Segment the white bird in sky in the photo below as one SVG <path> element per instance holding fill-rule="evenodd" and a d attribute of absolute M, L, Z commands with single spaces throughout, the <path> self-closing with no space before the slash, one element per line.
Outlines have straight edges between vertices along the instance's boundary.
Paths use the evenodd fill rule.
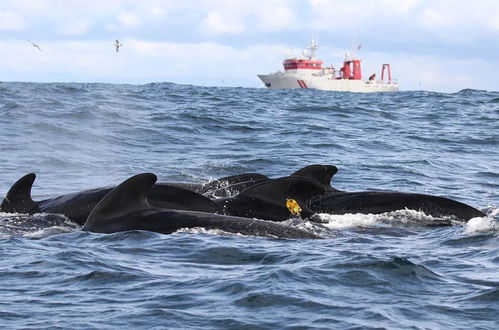
<path fill-rule="evenodd" d="M 29 42 L 33 45 L 33 47 L 37 48 L 40 52 L 41 51 L 43 50 L 38 46 L 40 45 L 38 45 L 32 41 L 30 40 L 26 40 Z"/>
<path fill-rule="evenodd" d="M 115 42 L 116 52 L 118 52 L 120 47 L 124 45 L 120 43 L 118 39 L 117 38 Z"/>

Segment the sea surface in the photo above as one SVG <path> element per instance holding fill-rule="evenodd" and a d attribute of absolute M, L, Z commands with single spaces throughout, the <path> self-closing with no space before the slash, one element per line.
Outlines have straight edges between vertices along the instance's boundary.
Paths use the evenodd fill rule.
<path fill-rule="evenodd" d="M 453 94 L 409 90 L 397 93 L 360 94 L 301 90 L 276 91 L 256 88 L 202 87 L 167 83 L 131 85 L 59 83 L 4 83 L 0 83 L 0 196 L 4 196 L 16 179 L 31 171 L 38 175 L 32 191 L 35 201 L 100 186 L 115 185 L 133 175 L 145 172 L 156 173 L 160 181 L 206 182 L 219 177 L 254 171 L 273 177 L 286 176 L 309 164 L 334 164 L 340 169 L 331 182 L 335 188 L 348 191 L 389 190 L 439 195 L 467 203 L 483 211 L 488 216 L 442 228 L 423 225 L 428 216 L 410 209 L 380 215 L 356 214 L 323 216 L 327 233 L 320 240 L 260 238 L 196 229 L 165 235 L 141 231 L 106 234 L 86 233 L 64 216 L 48 214 L 29 215 L 0 213 L 0 323 L 2 328 L 141 329 L 185 328 L 201 329 L 499 329 L 499 92 L 466 89 Z"/>

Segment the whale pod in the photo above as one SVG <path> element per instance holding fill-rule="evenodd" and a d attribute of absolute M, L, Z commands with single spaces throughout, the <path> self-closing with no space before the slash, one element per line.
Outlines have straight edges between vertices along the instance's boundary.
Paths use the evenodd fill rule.
<path fill-rule="evenodd" d="M 172 209 L 198 211 L 214 213 L 226 213 L 220 204 L 198 195 L 202 194 L 213 197 L 213 195 L 233 196 L 253 186 L 270 180 L 267 176 L 256 173 L 243 173 L 224 177 L 202 184 L 175 182 L 156 182 L 149 194 L 148 199 L 151 204 L 160 207 Z M 0 205 L 0 211 L 11 213 L 25 213 L 29 214 L 40 213 L 55 213 L 64 215 L 80 225 L 84 224 L 88 216 L 101 199 L 109 193 L 114 187 L 104 187 L 86 190 L 39 201 L 33 201 L 31 194 L 32 186 L 36 177 L 33 172 L 22 177 L 13 185 Z M 304 175 L 317 176 L 318 170 L 312 165 L 300 170 Z M 238 215 L 242 216 L 246 213 L 250 216 L 257 216 L 257 213 L 239 211 Z"/>
<path fill-rule="evenodd" d="M 84 231 L 103 233 L 111 233 L 132 230 L 146 230 L 165 234 L 169 234 L 184 228 L 196 228 L 213 229 L 246 235 L 286 238 L 319 238 L 321 237 L 308 231 L 288 226 L 275 222 L 216 214 L 204 212 L 166 209 L 152 206 L 147 199 L 150 190 L 156 181 L 156 176 L 151 173 L 144 173 L 132 177 L 122 183 L 103 198 L 90 214 L 83 228 Z"/>
<path fill-rule="evenodd" d="M 62 195 L 57 197 L 40 201 L 33 201 L 31 195 L 31 191 L 33 183 L 36 177 L 34 173 L 30 173 L 19 179 L 11 188 L 2 202 L 0 210 L 4 212 L 13 213 L 25 213 L 29 214 L 40 213 L 55 213 L 64 215 L 80 225 L 84 224 L 89 214 L 95 207 L 109 192 L 113 190 L 113 187 L 108 187 L 92 189 L 74 193 Z M 169 186 L 162 183 L 153 186 L 148 197 L 152 204 L 161 207 L 184 210 L 191 210 L 218 213 L 223 212 L 221 207 L 209 199 L 192 191 L 178 187 Z"/>

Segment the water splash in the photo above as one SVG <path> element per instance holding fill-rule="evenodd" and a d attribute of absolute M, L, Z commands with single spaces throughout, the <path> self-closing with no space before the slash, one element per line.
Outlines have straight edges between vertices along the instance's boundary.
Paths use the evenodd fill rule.
<path fill-rule="evenodd" d="M 228 236 L 242 237 L 246 236 L 239 233 L 233 233 L 225 231 L 218 229 L 208 229 L 201 227 L 195 227 L 193 228 L 182 228 L 176 231 L 175 233 L 185 233 L 200 234 L 204 234 L 222 236 Z"/>
<path fill-rule="evenodd" d="M 383 225 L 398 226 L 440 226 L 460 224 L 462 222 L 455 221 L 453 218 L 449 217 L 436 218 L 425 214 L 424 212 L 407 209 L 403 210 L 400 210 L 378 214 L 349 213 L 340 215 L 328 214 L 318 214 L 319 218 L 324 221 L 327 228 L 334 229 L 338 229 L 360 227 L 371 227 L 383 224 Z"/>
<path fill-rule="evenodd" d="M 72 232 L 80 228 L 75 222 L 74 222 L 63 215 L 42 213 L 30 215 L 29 214 L 13 213 L 8 213 L 0 212 L 0 237 L 4 238 L 15 237 L 40 238 L 51 236 L 56 234 Z"/>
<path fill-rule="evenodd" d="M 466 223 L 464 232 L 467 234 L 474 234 L 479 232 L 498 231 L 499 229 L 499 225 L 497 221 L 490 217 L 476 217 L 478 218 L 473 218 L 471 219 Z"/>

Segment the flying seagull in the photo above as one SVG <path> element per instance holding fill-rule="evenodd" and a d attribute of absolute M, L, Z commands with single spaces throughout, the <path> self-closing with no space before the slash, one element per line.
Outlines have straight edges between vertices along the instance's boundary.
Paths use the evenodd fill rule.
<path fill-rule="evenodd" d="M 38 45 L 32 41 L 30 40 L 26 40 L 29 42 L 33 45 L 33 47 L 37 48 L 40 52 L 41 51 L 43 50 L 38 46 L 40 45 Z"/>
<path fill-rule="evenodd" d="M 118 39 L 117 38 L 115 42 L 116 52 L 118 52 L 120 47 L 124 45 L 120 43 Z"/>

